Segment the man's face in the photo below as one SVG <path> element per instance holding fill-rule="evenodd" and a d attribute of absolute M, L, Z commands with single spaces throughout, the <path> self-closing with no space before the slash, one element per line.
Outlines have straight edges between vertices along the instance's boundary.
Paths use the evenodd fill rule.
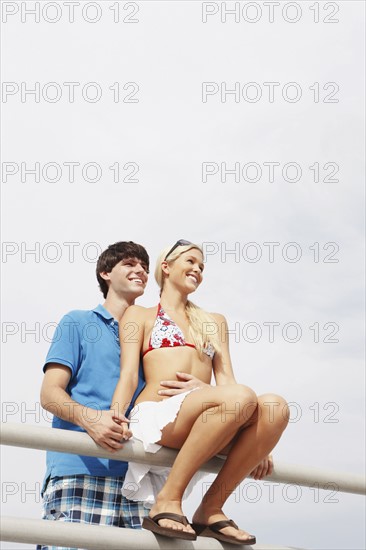
<path fill-rule="evenodd" d="M 110 281 L 108 295 L 112 293 L 118 296 L 127 298 L 130 300 L 135 299 L 143 294 L 148 280 L 147 265 L 142 261 L 135 257 L 122 260 L 115 265 L 111 272 L 104 272 L 101 274 L 104 279 Z"/>

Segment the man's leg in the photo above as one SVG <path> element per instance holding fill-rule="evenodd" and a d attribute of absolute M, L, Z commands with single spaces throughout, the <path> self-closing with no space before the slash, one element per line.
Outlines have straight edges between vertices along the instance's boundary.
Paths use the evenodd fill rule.
<path fill-rule="evenodd" d="M 133 502 L 122 496 L 122 488 L 124 481 L 124 477 L 110 477 L 79 475 L 56 477 L 50 479 L 43 495 L 43 519 L 52 521 L 74 522 L 88 524 L 141 529 L 143 517 L 147 515 L 148 511 L 140 502 Z M 60 547 L 38 545 L 36 550 L 60 550 Z M 63 550 L 71 550 L 68 548 L 62 547 Z"/>

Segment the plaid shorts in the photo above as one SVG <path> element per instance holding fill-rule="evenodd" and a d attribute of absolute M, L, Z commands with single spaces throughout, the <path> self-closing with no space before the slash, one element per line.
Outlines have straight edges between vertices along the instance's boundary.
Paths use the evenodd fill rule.
<path fill-rule="evenodd" d="M 43 495 L 43 510 L 42 519 L 112 526 L 126 528 L 141 529 L 142 520 L 150 511 L 140 502 L 134 502 L 122 496 L 122 486 L 126 477 L 109 477 L 82 475 L 66 476 L 50 478 Z M 44 550 L 59 549 L 62 547 L 38 546 L 36 550 Z"/>

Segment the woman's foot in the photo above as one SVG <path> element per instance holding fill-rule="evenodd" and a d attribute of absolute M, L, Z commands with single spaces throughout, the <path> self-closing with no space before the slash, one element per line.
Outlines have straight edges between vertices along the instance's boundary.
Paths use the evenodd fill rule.
<path fill-rule="evenodd" d="M 151 509 L 149 515 L 150 518 L 152 518 L 158 514 L 166 512 L 181 515 L 183 515 L 183 513 L 180 501 L 175 501 L 169 500 L 165 501 L 158 499 Z M 193 535 L 196 533 L 189 524 L 185 525 L 182 523 L 175 521 L 171 519 L 160 519 L 156 522 L 162 527 L 174 530 L 181 531 L 185 531 Z"/>
<path fill-rule="evenodd" d="M 227 516 L 221 510 L 205 509 L 202 504 L 201 504 L 195 513 L 192 519 L 192 524 L 196 524 L 209 526 L 217 522 L 221 521 L 228 520 Z M 237 529 L 233 526 L 226 526 L 220 529 L 219 528 L 219 533 L 234 539 L 243 544 L 248 543 L 254 536 L 245 531 L 241 529 Z M 256 542 L 252 542 L 253 544 Z"/>

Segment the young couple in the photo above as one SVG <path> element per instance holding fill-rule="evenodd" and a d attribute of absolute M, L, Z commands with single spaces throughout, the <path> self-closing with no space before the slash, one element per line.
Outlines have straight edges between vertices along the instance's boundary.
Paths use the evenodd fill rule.
<path fill-rule="evenodd" d="M 224 503 L 240 482 L 250 474 L 259 480 L 272 471 L 270 452 L 277 443 L 288 422 L 288 408 L 284 398 L 274 394 L 257 395 L 248 387 L 236 383 L 228 350 L 226 321 L 222 315 L 206 313 L 187 299 L 202 282 L 204 263 L 201 247 L 181 239 L 163 251 L 156 264 L 155 277 L 161 289 L 160 304 L 148 309 L 133 305 L 136 298 L 143 294 L 148 278 L 149 258 L 144 248 L 133 243 L 120 242 L 110 246 L 98 259 L 97 277 L 105 299 L 105 304 L 87 312 L 73 311 L 62 319 L 45 363 L 45 374 L 41 395 L 42 405 L 55 414 L 54 426 L 74 430 L 85 430 L 99 445 L 113 452 L 132 436 L 142 441 L 146 452 L 156 452 L 161 445 L 181 450 L 147 517 L 143 504 L 147 502 L 153 476 L 149 467 L 130 463 L 126 476 L 127 465 L 121 462 L 48 452 L 44 499 L 44 518 L 107 524 L 139 528 L 143 517 L 143 527 L 161 535 L 194 540 L 198 534 L 237 544 L 254 544 L 256 539 L 227 518 L 222 510 Z M 183 493 L 200 466 L 216 454 L 225 455 L 226 459 L 219 473 L 207 492 L 189 524 L 182 511 Z M 138 490 L 132 496 L 126 492 L 127 480 L 137 481 Z M 119 342 L 121 346 L 121 370 L 117 369 L 119 360 Z M 212 372 L 217 386 L 210 386 Z"/>

